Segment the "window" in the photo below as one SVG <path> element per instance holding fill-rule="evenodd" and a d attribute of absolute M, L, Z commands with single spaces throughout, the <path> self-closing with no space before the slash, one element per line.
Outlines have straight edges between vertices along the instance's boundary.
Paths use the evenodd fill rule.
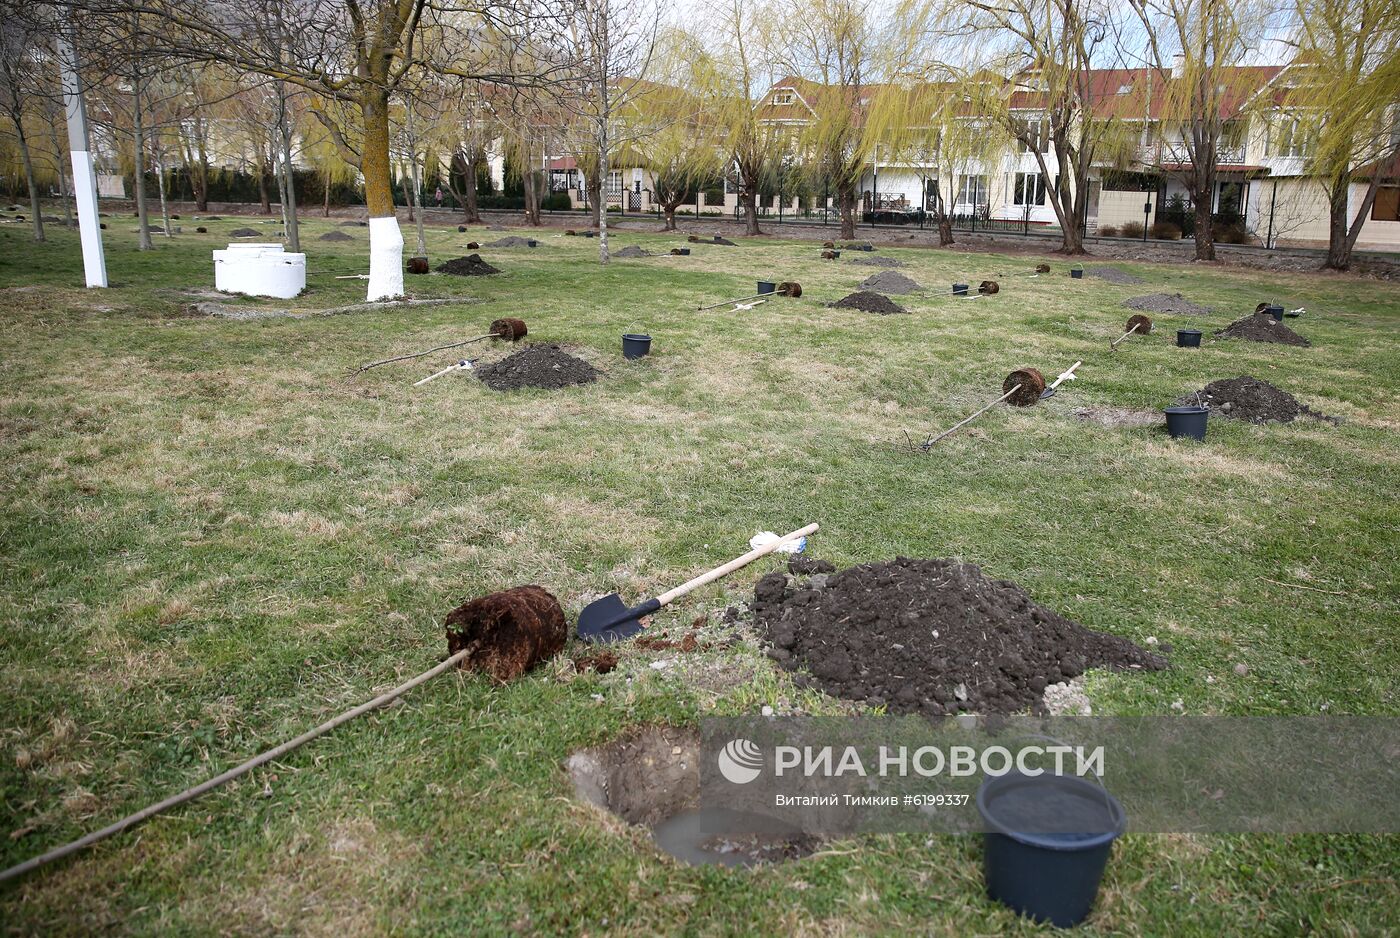
<path fill-rule="evenodd" d="M 1400 221 L 1400 187 L 1390 186 L 1383 186 L 1378 188 L 1371 214 L 1371 220 L 1378 221 Z"/>
<path fill-rule="evenodd" d="M 622 181 L 622 174 L 621 170 L 610 170 L 607 189 L 608 195 L 619 195 L 622 191 L 623 184 Z"/>
<path fill-rule="evenodd" d="M 1050 141 L 1049 122 L 1044 119 L 1020 121 L 1016 143 L 1018 152 L 1024 153 L 1035 152 L 1048 153 Z"/>
<path fill-rule="evenodd" d="M 1043 178 L 1039 173 L 1014 173 L 1013 202 L 1017 206 L 1027 205 L 1045 205 L 1046 190 Z"/>
<path fill-rule="evenodd" d="M 786 105 L 792 105 L 794 97 L 792 92 L 782 91 L 774 94 L 773 99 L 773 104 L 781 106 Z"/>
<path fill-rule="evenodd" d="M 963 175 L 961 179 L 958 194 L 957 203 L 962 204 L 980 205 L 987 203 L 987 177 L 983 175 Z"/>
<path fill-rule="evenodd" d="M 1312 138 L 1300 117 L 1285 114 L 1275 117 L 1270 135 L 1270 155 L 1288 158 L 1308 157 L 1312 153 Z"/>

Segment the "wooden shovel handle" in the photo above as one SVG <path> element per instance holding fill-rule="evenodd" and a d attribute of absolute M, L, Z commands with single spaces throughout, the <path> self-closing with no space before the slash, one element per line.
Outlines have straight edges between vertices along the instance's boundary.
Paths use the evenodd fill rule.
<path fill-rule="evenodd" d="M 819 529 L 818 523 L 813 523 L 785 535 L 770 543 L 754 549 L 747 553 L 691 580 L 657 597 L 658 603 L 662 606 L 696 589 L 745 566 L 755 560 L 774 551 L 783 544 L 814 533 Z"/>

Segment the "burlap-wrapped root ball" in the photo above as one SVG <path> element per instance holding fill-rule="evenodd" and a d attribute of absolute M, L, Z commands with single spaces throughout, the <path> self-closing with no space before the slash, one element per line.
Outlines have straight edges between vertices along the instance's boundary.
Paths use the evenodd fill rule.
<path fill-rule="evenodd" d="M 503 318 L 492 321 L 490 329 L 491 334 L 506 340 L 517 341 L 529 333 L 525 322 L 517 318 Z"/>
<path fill-rule="evenodd" d="M 1034 368 L 1023 368 L 1012 372 L 1004 382 L 1002 388 L 1004 395 L 1019 385 L 1019 389 L 1007 399 L 1008 403 L 1020 407 L 1030 406 L 1036 403 L 1046 387 L 1046 382 L 1041 372 Z"/>
<path fill-rule="evenodd" d="M 1044 263 L 1036 265 L 1035 273 L 1040 274 L 1045 274 L 1051 271 L 1050 265 Z"/>
<path fill-rule="evenodd" d="M 563 611 L 555 597 L 539 585 L 526 585 L 486 595 L 467 602 L 448 615 L 445 622 L 449 654 L 471 650 L 461 663 L 462 668 L 487 674 L 501 682 L 515 679 L 556 654 L 563 648 L 567 637 L 567 625 Z"/>
<path fill-rule="evenodd" d="M 993 280 L 983 280 L 979 286 L 978 290 L 979 294 L 986 295 L 993 295 L 999 293 L 999 284 Z"/>
<path fill-rule="evenodd" d="M 1151 318 L 1141 314 L 1130 317 L 1125 326 L 1125 332 L 1131 331 L 1136 327 L 1136 334 L 1141 335 L 1151 334 L 1153 326 Z"/>
<path fill-rule="evenodd" d="M 407 271 L 411 274 L 427 274 L 430 268 L 427 258 L 421 257 L 411 257 L 407 263 Z"/>

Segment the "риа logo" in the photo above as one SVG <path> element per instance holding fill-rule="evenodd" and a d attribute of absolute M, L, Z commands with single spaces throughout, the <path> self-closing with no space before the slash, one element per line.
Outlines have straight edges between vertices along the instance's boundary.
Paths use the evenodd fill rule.
<path fill-rule="evenodd" d="M 762 754 L 758 746 L 747 739 L 737 738 L 725 745 L 717 757 L 718 766 L 721 774 L 726 780 L 734 784 L 746 784 L 755 780 L 761 773 L 763 763 Z"/>

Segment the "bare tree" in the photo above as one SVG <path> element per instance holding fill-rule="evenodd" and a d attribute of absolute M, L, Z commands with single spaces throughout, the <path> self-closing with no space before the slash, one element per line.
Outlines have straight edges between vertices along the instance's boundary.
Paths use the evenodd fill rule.
<path fill-rule="evenodd" d="M 35 82 L 45 73 L 39 66 L 47 43 L 44 25 L 27 5 L 10 0 L 0 0 L 0 105 L 13 129 L 29 193 L 32 221 L 33 241 L 45 241 L 38 182 L 25 121 L 36 113 L 41 93 Z"/>

